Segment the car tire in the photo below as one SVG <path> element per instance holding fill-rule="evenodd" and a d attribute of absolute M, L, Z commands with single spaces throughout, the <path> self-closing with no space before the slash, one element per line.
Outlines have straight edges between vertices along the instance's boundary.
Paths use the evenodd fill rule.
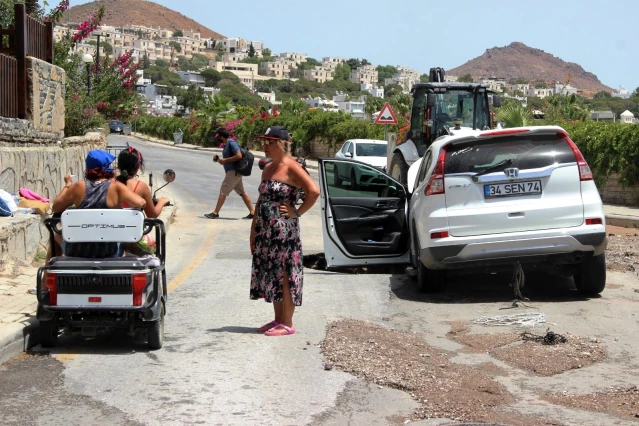
<path fill-rule="evenodd" d="M 337 164 L 334 164 L 333 167 L 333 174 L 334 178 L 333 179 L 333 183 L 335 187 L 341 187 L 342 185 L 342 181 L 340 177 L 339 176 Z"/>
<path fill-rule="evenodd" d="M 350 177 L 350 186 L 351 190 L 357 190 L 358 188 L 356 179 L 356 175 L 354 170 L 351 170 Z"/>
<path fill-rule="evenodd" d="M 40 343 L 42 347 L 47 348 L 55 347 L 57 345 L 58 335 L 58 324 L 56 318 L 53 319 L 39 322 L 40 334 Z"/>
<path fill-rule="evenodd" d="M 396 152 L 393 156 L 391 162 L 389 174 L 392 178 L 398 181 L 403 184 L 407 184 L 409 167 L 404 158 L 401 152 Z"/>
<path fill-rule="evenodd" d="M 149 349 L 153 350 L 157 350 L 162 348 L 164 339 L 164 307 L 162 307 L 162 311 L 160 316 L 157 320 L 153 321 L 148 324 L 148 334 L 147 341 Z"/>
<path fill-rule="evenodd" d="M 417 269 L 417 283 L 419 292 L 424 293 L 435 293 L 441 291 L 444 285 L 444 271 L 430 269 L 425 266 L 420 260 Z"/>
<path fill-rule="evenodd" d="M 605 254 L 591 257 L 579 265 L 579 270 L 573 276 L 576 287 L 579 293 L 586 296 L 591 296 L 599 294 L 604 290 L 606 282 L 606 267 Z"/>

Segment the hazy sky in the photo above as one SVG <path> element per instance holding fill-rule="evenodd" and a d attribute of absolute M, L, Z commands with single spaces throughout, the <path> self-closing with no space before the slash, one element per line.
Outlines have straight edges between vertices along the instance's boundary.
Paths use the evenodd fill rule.
<path fill-rule="evenodd" d="M 156 2 L 194 19 L 203 25 L 228 37 L 262 40 L 273 52 L 296 51 L 320 59 L 324 56 L 358 57 L 367 59 L 374 64 L 404 65 L 426 72 L 432 67 L 441 66 L 448 70 L 484 53 L 487 48 L 506 46 L 515 40 L 545 51 L 566 61 L 578 63 L 587 71 L 593 72 L 605 84 L 615 89 L 621 84 L 631 91 L 639 86 L 639 25 L 639 0 L 532 0 L 494 0 L 490 1 L 468 0 L 370 0 L 366 1 L 336 0 L 305 1 L 301 0 L 229 0 L 225 1 L 183 0 L 157 0 Z M 88 2 L 81 0 L 71 0 L 71 6 Z"/>

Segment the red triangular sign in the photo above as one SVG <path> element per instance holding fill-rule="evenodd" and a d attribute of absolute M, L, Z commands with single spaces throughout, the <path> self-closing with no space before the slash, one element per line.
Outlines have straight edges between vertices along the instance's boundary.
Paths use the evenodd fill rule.
<path fill-rule="evenodd" d="M 376 118 L 375 124 L 380 124 L 393 125 L 398 124 L 396 117 L 391 107 L 387 101 Z"/>

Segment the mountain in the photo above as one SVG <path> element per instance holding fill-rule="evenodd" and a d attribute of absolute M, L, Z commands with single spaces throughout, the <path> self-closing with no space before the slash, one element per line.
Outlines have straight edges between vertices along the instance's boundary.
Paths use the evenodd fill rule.
<path fill-rule="evenodd" d="M 572 86 L 584 91 L 585 95 L 592 94 L 604 90 L 610 92 L 614 90 L 600 82 L 596 75 L 586 71 L 578 64 L 564 61 L 557 57 L 542 50 L 530 47 L 520 42 L 514 42 L 504 47 L 496 47 L 489 49 L 482 55 L 469 61 L 458 67 L 446 71 L 448 75 L 461 76 L 469 73 L 476 79 L 489 76 L 502 77 L 509 81 L 513 79 L 522 78 L 530 80 L 540 80 L 553 85 L 556 81 L 564 84 L 571 75 L 570 83 Z"/>
<path fill-rule="evenodd" d="M 98 0 L 70 8 L 62 22 L 80 23 L 89 18 L 102 4 L 105 8 L 105 13 L 102 24 L 116 27 L 124 25 L 138 25 L 155 28 L 159 27 L 164 29 L 200 31 L 202 38 L 222 39 L 224 36 L 185 16 L 173 10 L 153 2 L 144 0 Z"/>

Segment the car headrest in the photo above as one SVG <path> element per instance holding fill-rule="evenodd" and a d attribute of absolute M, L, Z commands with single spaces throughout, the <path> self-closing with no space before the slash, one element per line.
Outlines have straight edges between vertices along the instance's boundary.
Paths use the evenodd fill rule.
<path fill-rule="evenodd" d="M 144 216 L 141 211 L 133 209 L 69 209 L 61 214 L 62 236 L 65 241 L 70 243 L 91 242 L 138 242 L 142 237 L 144 230 Z"/>

